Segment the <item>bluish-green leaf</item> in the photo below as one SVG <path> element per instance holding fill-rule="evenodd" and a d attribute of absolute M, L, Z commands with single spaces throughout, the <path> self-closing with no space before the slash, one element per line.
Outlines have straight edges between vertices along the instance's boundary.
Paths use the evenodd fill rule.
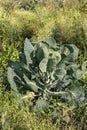
<path fill-rule="evenodd" d="M 65 58 L 65 60 L 72 61 L 78 57 L 78 55 L 79 49 L 73 44 L 66 44 L 62 46 L 64 50 L 66 47 L 67 49 L 66 54 L 67 52 L 66 56 L 67 55 Z"/>
<path fill-rule="evenodd" d="M 34 50 L 34 48 L 29 40 L 27 38 L 25 39 L 24 48 L 24 53 L 26 57 L 27 63 L 27 64 L 32 63 L 31 58 L 31 54 Z"/>
<path fill-rule="evenodd" d="M 40 48 L 42 47 L 38 48 L 36 53 L 36 57 L 39 63 L 44 57 L 44 52 L 42 48 Z"/>
<path fill-rule="evenodd" d="M 57 44 L 54 38 L 52 37 L 51 37 L 47 39 L 46 42 L 47 44 L 48 42 L 49 47 L 54 48 L 55 48 Z"/>
<path fill-rule="evenodd" d="M 49 106 L 48 102 L 42 98 L 41 99 L 37 99 L 39 100 L 37 101 L 35 107 L 34 105 L 34 110 L 35 112 L 39 111 L 43 111 L 47 109 Z"/>
<path fill-rule="evenodd" d="M 59 68 L 55 70 L 54 76 L 61 80 L 63 79 L 63 78 L 66 74 L 67 73 L 65 69 L 61 68 Z"/>
<path fill-rule="evenodd" d="M 56 69 L 56 63 L 55 59 L 49 58 L 48 61 L 47 66 L 47 70 L 49 73 L 53 73 L 51 72 Z"/>
<path fill-rule="evenodd" d="M 76 72 L 74 72 L 73 76 L 77 79 L 79 80 L 80 79 L 83 77 L 83 70 L 82 72 L 79 68 Z"/>
<path fill-rule="evenodd" d="M 44 73 L 48 70 L 47 69 L 48 58 L 45 58 L 40 62 L 39 67 L 42 73 Z"/>
<path fill-rule="evenodd" d="M 14 71 L 11 67 L 8 67 L 7 75 L 8 79 L 9 82 L 12 89 L 13 90 L 17 92 L 16 82 L 15 84 L 14 79 L 14 78 L 16 75 Z"/>
<path fill-rule="evenodd" d="M 29 87 L 31 88 L 29 89 L 35 92 L 38 92 L 39 87 L 36 85 L 37 84 L 32 81 L 30 81 L 26 75 L 22 76 L 24 77 L 24 79 Z"/>

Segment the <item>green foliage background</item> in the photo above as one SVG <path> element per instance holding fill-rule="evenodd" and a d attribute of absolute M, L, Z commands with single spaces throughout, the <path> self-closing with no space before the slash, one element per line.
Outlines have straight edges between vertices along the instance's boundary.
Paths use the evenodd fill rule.
<path fill-rule="evenodd" d="M 81 64 L 84 60 L 87 60 L 87 7 L 86 0 L 81 0 L 80 2 L 77 0 L 72 0 L 72 3 L 68 0 L 63 0 L 65 1 L 60 0 L 59 2 L 56 0 L 39 0 L 38 2 L 35 0 L 16 0 L 14 3 L 14 0 L 3 0 L 5 1 L 0 0 L 0 100 L 0 129 L 5 130 L 3 129 L 13 130 L 18 128 L 18 130 L 25 130 L 29 129 L 40 130 L 45 130 L 50 129 L 55 130 L 59 128 L 59 130 L 62 129 L 68 129 L 69 126 L 71 130 L 72 129 L 85 129 L 86 120 L 87 112 L 87 106 L 80 108 L 75 109 L 60 102 L 60 110 L 61 115 L 56 125 L 56 126 L 52 124 L 51 119 L 50 121 L 51 114 L 45 115 L 43 113 L 39 113 L 37 117 L 36 113 L 33 114 L 29 112 L 28 103 L 30 102 L 31 104 L 31 99 L 28 101 L 26 101 L 26 108 L 25 105 L 19 109 L 16 100 L 17 97 L 13 98 L 11 94 L 9 89 L 10 89 L 9 85 L 7 81 L 7 73 L 8 59 L 13 60 L 19 60 L 18 57 L 18 51 L 20 51 L 23 46 L 23 42 L 26 37 L 28 37 L 31 41 L 35 41 L 44 40 L 48 37 L 53 35 L 59 44 L 71 43 L 77 45 L 78 48 L 79 46 L 80 52 L 79 57 L 77 61 L 75 61 Z M 83 79 L 87 87 L 87 70 L 83 78 Z M 71 120 L 70 124 L 64 122 L 67 120 Z M 20 122 L 21 118 L 23 120 Z M 55 107 L 56 103 L 54 103 Z M 70 108 L 68 111 L 68 107 Z M 19 96 L 21 95 L 16 95 Z"/>

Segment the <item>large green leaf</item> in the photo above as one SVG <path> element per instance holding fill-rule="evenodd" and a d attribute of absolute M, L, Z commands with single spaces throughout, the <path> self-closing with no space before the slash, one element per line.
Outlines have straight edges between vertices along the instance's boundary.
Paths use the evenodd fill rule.
<path fill-rule="evenodd" d="M 49 56 L 49 46 L 45 43 L 47 42 L 39 42 L 36 46 L 36 53 L 40 48 L 43 52 L 44 58 L 50 57 Z M 37 56 L 37 53 L 36 54 Z"/>
<path fill-rule="evenodd" d="M 61 60 L 61 56 L 59 52 L 51 49 L 49 49 L 49 57 L 56 59 L 56 61 L 58 64 Z"/>
<path fill-rule="evenodd" d="M 44 58 L 44 53 L 43 48 L 39 47 L 41 48 L 38 48 L 36 53 L 36 57 L 39 62 Z"/>
<path fill-rule="evenodd" d="M 29 89 L 35 92 L 38 92 L 39 87 L 37 86 L 35 82 L 31 81 L 30 81 L 26 75 L 22 76 L 24 77 L 24 81 L 25 79 L 27 86 L 28 84 Z"/>
<path fill-rule="evenodd" d="M 67 73 L 65 69 L 61 68 L 59 68 L 55 70 L 54 76 L 59 79 L 62 80 L 63 78 L 66 74 Z"/>
<path fill-rule="evenodd" d="M 8 80 L 12 89 L 13 90 L 17 92 L 16 82 L 15 84 L 14 79 L 14 78 L 16 75 L 14 71 L 11 67 L 8 67 L 8 71 L 7 74 Z"/>
<path fill-rule="evenodd" d="M 68 61 L 72 61 L 78 57 L 78 53 L 79 51 L 77 47 L 75 45 L 71 44 L 66 44 L 62 46 L 64 51 L 65 48 L 67 48 L 65 60 Z"/>
<path fill-rule="evenodd" d="M 76 84 L 76 85 L 71 88 L 71 89 L 66 92 L 68 92 L 65 97 L 62 98 L 64 98 L 71 102 L 72 102 L 73 105 L 73 102 L 76 106 L 80 105 L 79 106 L 85 105 L 85 95 L 84 90 L 80 84 Z"/>
<path fill-rule="evenodd" d="M 48 70 L 47 69 L 48 58 L 45 58 L 40 62 L 39 67 L 42 73 L 44 73 Z"/>
<path fill-rule="evenodd" d="M 61 81 L 59 81 L 56 85 L 57 90 L 59 91 L 63 90 L 67 87 L 68 89 L 68 86 L 74 81 L 69 77 L 68 76 L 66 77 Z"/>
<path fill-rule="evenodd" d="M 44 111 L 49 108 L 49 105 L 47 101 L 42 98 L 40 100 L 39 98 L 37 102 L 36 103 L 36 104 L 33 109 L 35 112 L 40 111 Z"/>
<path fill-rule="evenodd" d="M 52 37 L 51 37 L 47 39 L 46 42 L 49 46 L 49 47 L 54 48 L 56 48 L 56 44 L 57 46 L 55 39 Z"/>
<path fill-rule="evenodd" d="M 44 54 L 44 58 L 50 57 L 49 56 L 49 50 L 48 46 L 47 46 L 42 42 L 41 48 L 43 49 Z"/>
<path fill-rule="evenodd" d="M 26 57 L 27 63 L 27 64 L 32 63 L 31 56 L 31 54 L 34 50 L 34 48 L 29 40 L 27 38 L 25 39 L 24 48 L 24 53 Z"/>
<path fill-rule="evenodd" d="M 19 57 L 20 61 L 24 64 L 27 64 L 25 54 L 22 52 L 19 53 Z"/>
<path fill-rule="evenodd" d="M 48 59 L 47 67 L 47 71 L 50 73 L 52 73 L 52 71 L 56 69 L 56 63 L 55 59 L 51 58 Z"/>
<path fill-rule="evenodd" d="M 23 80 L 23 74 L 27 75 L 30 79 L 31 76 L 31 72 L 30 74 L 28 67 L 22 63 L 21 63 L 17 61 L 9 61 L 9 65 L 14 71 L 17 75 L 18 76 Z"/>
<path fill-rule="evenodd" d="M 79 68 L 77 71 L 75 71 L 73 75 L 75 79 L 76 78 L 78 80 L 82 78 L 83 76 L 83 70 L 82 72 Z"/>

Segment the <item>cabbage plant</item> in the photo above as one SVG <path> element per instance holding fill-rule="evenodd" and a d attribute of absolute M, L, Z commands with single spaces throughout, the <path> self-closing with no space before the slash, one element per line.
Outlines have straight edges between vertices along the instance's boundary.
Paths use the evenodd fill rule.
<path fill-rule="evenodd" d="M 50 98 L 56 99 L 57 102 L 60 99 L 62 101 L 76 104 L 81 105 L 85 102 L 85 98 L 84 83 L 82 82 L 82 78 L 84 73 L 83 68 L 85 68 L 80 66 L 82 65 L 76 64 L 75 60 L 78 58 L 78 54 L 79 50 L 76 46 L 72 44 L 68 44 L 60 45 L 53 39 L 55 38 L 50 38 L 45 41 L 41 41 L 36 43 L 32 42 L 30 42 L 26 37 L 24 44 L 24 48 L 19 54 L 19 61 L 8 61 L 8 80 L 10 84 L 12 91 L 20 93 L 24 95 L 28 92 L 32 92 L 34 93 L 33 106 L 34 111 L 43 110 L 50 108 L 51 104 L 50 103 Z"/>

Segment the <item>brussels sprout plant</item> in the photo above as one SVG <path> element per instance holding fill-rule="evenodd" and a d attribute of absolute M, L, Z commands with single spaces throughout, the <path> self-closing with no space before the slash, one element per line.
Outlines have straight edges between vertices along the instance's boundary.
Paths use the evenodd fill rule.
<path fill-rule="evenodd" d="M 82 67 L 74 61 L 78 58 L 78 54 L 79 50 L 75 45 L 71 44 L 58 45 L 54 39 L 52 38 L 47 39 L 46 41 L 42 41 L 37 43 L 31 43 L 26 37 L 24 44 L 24 49 L 19 53 L 19 57 L 20 61 L 8 61 L 8 80 L 10 84 L 12 91 L 21 93 L 22 94 L 26 94 L 27 91 L 35 93 L 34 94 L 34 102 L 33 106 L 34 110 L 45 110 L 45 109 L 50 107 L 50 97 L 57 100 L 59 99 L 70 102 L 81 105 L 86 102 L 84 87 L 84 83 L 82 82 L 82 78 L 84 74 L 83 67 Z"/>

